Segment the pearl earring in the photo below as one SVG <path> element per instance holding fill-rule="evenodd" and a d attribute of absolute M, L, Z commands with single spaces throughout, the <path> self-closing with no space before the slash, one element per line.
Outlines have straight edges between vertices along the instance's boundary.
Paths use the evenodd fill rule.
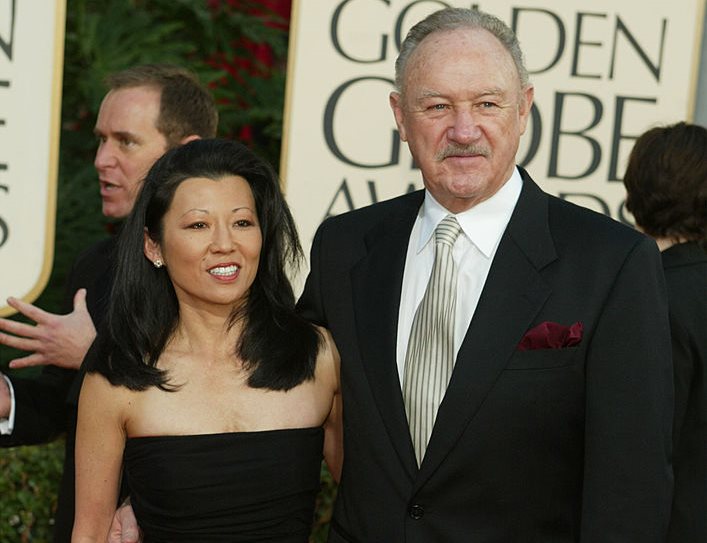
<path fill-rule="evenodd" d="M 159 259 L 156 259 L 153 263 L 154 267 L 159 269 L 160 268 L 163 266 L 163 262 Z"/>

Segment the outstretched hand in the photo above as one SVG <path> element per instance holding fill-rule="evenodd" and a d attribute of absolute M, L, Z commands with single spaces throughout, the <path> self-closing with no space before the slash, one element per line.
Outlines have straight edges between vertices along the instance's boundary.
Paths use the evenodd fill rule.
<path fill-rule="evenodd" d="M 134 512 L 130 503 L 125 502 L 115 512 L 106 543 L 141 543 L 142 539 Z"/>
<path fill-rule="evenodd" d="M 78 369 L 96 335 L 95 327 L 86 306 L 86 289 L 79 289 L 74 296 L 74 310 L 66 315 L 58 315 L 47 312 L 33 305 L 14 298 L 8 298 L 8 304 L 22 314 L 35 322 L 35 325 L 22 323 L 0 317 L 0 344 L 31 353 L 27 356 L 10 361 L 9 366 L 13 368 L 21 368 L 33 366 L 52 365 L 67 368 Z"/>

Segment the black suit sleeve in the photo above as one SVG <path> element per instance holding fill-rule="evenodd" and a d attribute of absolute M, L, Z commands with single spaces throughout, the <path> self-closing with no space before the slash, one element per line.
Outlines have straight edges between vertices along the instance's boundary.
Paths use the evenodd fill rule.
<path fill-rule="evenodd" d="M 664 541 L 669 517 L 673 481 L 670 462 L 673 403 L 672 366 L 666 289 L 658 252 L 654 242 L 644 237 L 628 256 L 604 304 L 604 308 L 589 347 L 586 369 L 586 412 L 584 480 L 581 543 L 636 542 L 648 543 Z"/>
<path fill-rule="evenodd" d="M 31 445 L 49 442 L 64 432 L 67 424 L 66 397 L 76 375 L 76 371 L 55 367 L 46 367 L 39 378 L 11 378 L 15 396 L 15 414 L 14 429 L 11 435 L 0 436 L 0 447 L 11 447 L 21 445 Z"/>

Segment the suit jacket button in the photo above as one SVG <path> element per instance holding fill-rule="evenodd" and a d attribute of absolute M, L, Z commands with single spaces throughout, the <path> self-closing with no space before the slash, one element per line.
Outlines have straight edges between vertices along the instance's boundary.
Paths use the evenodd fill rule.
<path fill-rule="evenodd" d="M 412 505 L 409 509 L 409 514 L 411 518 L 415 520 L 419 520 L 423 517 L 425 512 L 423 507 L 419 505 L 415 504 L 416 505 Z"/>

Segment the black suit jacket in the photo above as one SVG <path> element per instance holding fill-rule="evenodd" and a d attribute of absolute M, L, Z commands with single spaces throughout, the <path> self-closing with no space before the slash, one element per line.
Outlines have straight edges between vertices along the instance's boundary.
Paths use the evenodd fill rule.
<path fill-rule="evenodd" d="M 606 542 L 647 543 L 664 541 L 670 509 L 671 486 L 672 375 L 666 296 L 658 249 L 652 240 L 603 216 L 544 194 L 524 171 L 522 192 L 498 250 L 462 346 L 422 464 L 418 470 L 409 434 L 395 358 L 399 300 L 409 235 L 425 193 L 417 192 L 327 220 L 319 227 L 313 243 L 310 272 L 299 307 L 308 317 L 330 329 L 341 355 L 345 451 L 343 472 L 330 531 L 329 542 L 389 543 L 467 541 L 484 542 Z M 545 321 L 583 324 L 584 334 L 578 347 L 518 352 L 517 347 L 527 330 Z"/>
<path fill-rule="evenodd" d="M 7 447 L 45 443 L 65 433 L 66 437 L 64 465 L 55 518 L 54 543 L 70 543 L 74 517 L 74 481 L 75 475 L 74 452 L 78 397 L 84 372 L 50 366 L 46 366 L 37 379 L 12 378 L 16 406 L 14 430 L 10 436 L 0 436 L 0 447 Z M 113 281 L 115 238 L 110 238 L 96 243 L 81 254 L 74 263 L 67 283 L 64 312 L 72 311 L 74 294 L 80 288 L 87 288 L 87 307 L 96 328 L 100 327 L 107 310 L 108 300 Z"/>
<path fill-rule="evenodd" d="M 662 257 L 668 290 L 673 348 L 675 395 L 674 458 L 675 490 L 668 542 L 673 543 L 707 543 L 707 254 L 697 243 L 691 242 L 672 246 L 662 253 Z"/>

